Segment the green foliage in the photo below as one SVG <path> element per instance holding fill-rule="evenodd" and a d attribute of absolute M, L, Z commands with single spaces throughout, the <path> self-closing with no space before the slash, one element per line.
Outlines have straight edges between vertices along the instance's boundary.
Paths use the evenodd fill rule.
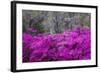
<path fill-rule="evenodd" d="M 45 32 L 44 28 L 42 24 L 35 24 L 34 23 L 33 28 L 37 30 L 37 33 L 44 33 Z"/>
<path fill-rule="evenodd" d="M 86 21 L 88 22 L 85 22 L 85 25 L 89 27 L 90 27 L 90 22 Z"/>

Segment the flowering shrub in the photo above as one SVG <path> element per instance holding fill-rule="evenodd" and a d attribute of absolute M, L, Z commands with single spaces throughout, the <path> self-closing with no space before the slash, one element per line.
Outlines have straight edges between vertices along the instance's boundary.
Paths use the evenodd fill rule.
<path fill-rule="evenodd" d="M 91 37 L 90 28 L 84 27 L 85 28 L 81 28 L 77 27 L 78 28 L 72 28 L 74 29 L 64 31 L 63 33 L 53 34 L 46 35 L 44 34 L 39 34 L 34 36 L 30 34 L 24 32 L 23 35 L 23 62 L 34 62 L 49 61 L 54 61 L 69 60 L 84 60 L 91 59 Z"/>

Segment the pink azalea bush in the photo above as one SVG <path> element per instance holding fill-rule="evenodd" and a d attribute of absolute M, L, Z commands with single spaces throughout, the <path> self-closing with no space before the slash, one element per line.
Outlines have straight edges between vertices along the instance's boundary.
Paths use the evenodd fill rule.
<path fill-rule="evenodd" d="M 34 36 L 28 33 L 25 33 L 24 31 L 23 36 L 23 62 L 36 62 L 51 61 L 56 61 L 71 60 L 86 60 L 91 59 L 91 37 L 90 28 L 84 27 L 85 28 L 81 28 L 77 27 L 78 28 L 72 28 L 74 29 L 64 31 L 63 33 L 53 34 L 47 34 L 49 35 L 42 34 L 38 34 Z"/>

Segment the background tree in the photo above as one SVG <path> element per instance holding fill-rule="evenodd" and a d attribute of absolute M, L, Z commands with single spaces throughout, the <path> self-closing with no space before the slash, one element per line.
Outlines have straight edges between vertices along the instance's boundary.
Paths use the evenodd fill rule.
<path fill-rule="evenodd" d="M 24 33 L 27 29 L 28 28 L 30 27 L 38 30 L 38 33 L 51 34 L 60 33 L 67 29 L 71 29 L 76 26 L 84 27 L 85 26 L 90 27 L 91 21 L 90 22 L 91 17 L 91 14 L 89 13 L 83 13 L 69 12 L 64 12 L 50 11 L 40 11 L 36 10 L 38 11 L 34 10 L 36 11 L 32 10 L 24 10 L 22 11 L 23 19 L 23 31 Z"/>

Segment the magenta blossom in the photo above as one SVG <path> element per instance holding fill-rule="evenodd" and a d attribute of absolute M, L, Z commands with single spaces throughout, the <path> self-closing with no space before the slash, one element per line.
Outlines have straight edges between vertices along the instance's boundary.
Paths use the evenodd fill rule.
<path fill-rule="evenodd" d="M 23 62 L 36 62 L 51 61 L 58 61 L 67 60 L 65 61 L 70 60 L 86 60 L 91 59 L 91 35 L 90 28 L 86 27 L 80 28 L 82 27 L 77 27 L 70 30 L 67 30 L 62 33 L 56 34 L 50 34 L 46 35 L 42 34 L 38 34 L 34 36 L 30 34 L 24 33 L 23 34 Z"/>

